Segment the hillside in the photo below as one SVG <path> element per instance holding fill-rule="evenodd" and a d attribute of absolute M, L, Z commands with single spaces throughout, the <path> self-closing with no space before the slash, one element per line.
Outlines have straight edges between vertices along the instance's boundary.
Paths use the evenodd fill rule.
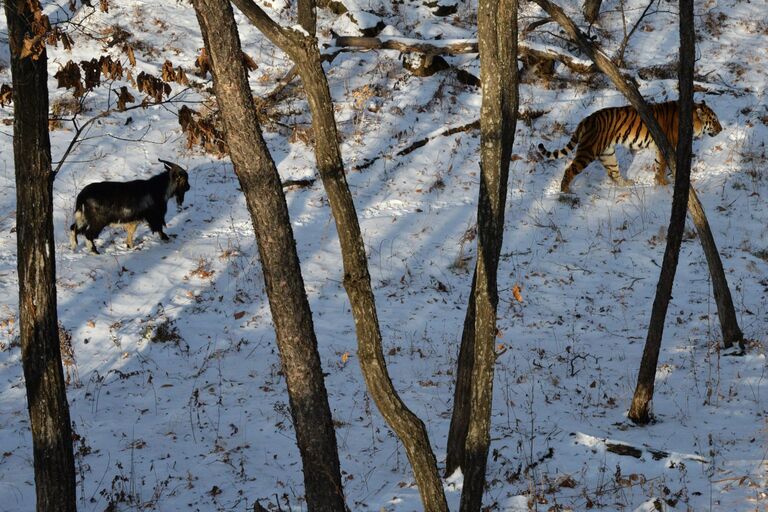
<path fill-rule="evenodd" d="M 565 145 L 579 121 L 594 110 L 627 103 L 601 76 L 579 74 L 558 63 L 553 77 L 528 80 L 520 88 L 521 109 L 511 166 L 500 280 L 499 330 L 491 450 L 484 503 L 491 510 L 652 511 L 657 497 L 665 510 L 762 510 L 768 507 L 768 176 L 766 172 L 768 132 L 768 28 L 763 1 L 711 0 L 697 3 L 697 96 L 717 112 L 724 131 L 695 141 L 692 180 L 709 217 L 748 346 L 743 357 L 721 353 L 720 330 L 703 252 L 690 223 L 682 250 L 661 353 L 654 406 L 657 423 L 638 429 L 627 420 L 664 248 L 673 190 L 653 185 L 653 152 L 618 151 L 622 174 L 637 181 L 632 187 L 617 188 L 595 162 L 572 183 L 578 205 L 558 200 L 565 161 L 545 162 L 534 149 L 541 141 L 551 150 Z M 210 113 L 209 79 L 193 74 L 203 40 L 189 2 L 111 1 L 108 13 L 85 7 L 72 14 L 64 0 L 45 9 L 74 39 L 73 49 L 49 48 L 51 106 L 64 117 L 50 132 L 54 163 L 62 157 L 74 135 L 72 90 L 59 88 L 54 75 L 67 64 L 108 54 L 137 77 L 141 71 L 160 77 L 166 59 L 185 70 L 191 85 L 174 83 L 163 104 L 111 113 L 88 125 L 54 182 L 59 316 L 73 355 L 65 366 L 74 429 L 80 510 L 251 511 L 256 500 L 270 510 L 304 510 L 302 475 L 251 222 L 229 160 L 188 145 L 177 116 L 182 106 Z M 423 78 L 406 71 L 396 50 L 341 51 L 326 66 L 351 187 L 365 240 L 390 372 L 403 400 L 425 421 L 439 465 L 443 463 L 453 397 L 453 376 L 474 263 L 480 132 L 470 129 L 443 136 L 442 131 L 478 120 L 481 90 L 458 79 L 455 69 L 479 75 L 477 54 L 446 57 L 450 68 Z M 354 511 L 411 512 L 422 507 L 405 453 L 369 398 L 357 363 L 354 327 L 343 285 L 338 238 L 321 182 L 286 190 L 335 422 L 348 506 Z M 0 511 L 33 511 L 35 497 L 31 441 L 18 337 L 18 292 L 11 106 L 0 112 Z M 167 244 L 140 226 L 135 250 L 126 249 L 123 229 L 105 229 L 98 242 L 99 257 L 68 247 L 76 193 L 92 181 L 146 178 L 163 170 L 158 157 L 187 167 L 192 187 L 180 212 L 169 205 Z M 475 1 L 459 1 L 456 13 L 441 17 L 419 0 L 342 0 L 352 11 L 341 16 L 320 8 L 320 42 L 333 54 L 333 34 L 360 35 L 359 25 L 385 24 L 380 36 L 430 40 L 475 38 Z M 637 82 L 646 98 L 658 102 L 676 98 L 677 6 L 667 1 L 652 4 L 626 48 L 626 70 L 646 70 Z M 284 180 L 316 178 L 307 104 L 295 81 L 261 112 L 265 138 Z M 288 59 L 238 14 L 244 50 L 259 67 L 249 73 L 254 96 L 266 98 L 292 66 Z M 594 36 L 612 53 L 641 15 L 646 2 L 606 0 Z M 125 75 L 86 94 L 80 124 L 114 106 L 119 88 L 126 85 L 139 103 L 143 97 Z M 552 23 L 525 36 L 529 43 L 580 56 Z M 286 26 L 296 23 L 291 1 L 258 2 Z M 11 83 L 5 17 L 0 22 L 0 83 Z M 535 3 L 523 2 L 520 15 L 521 28 L 544 16 Z M 451 510 L 458 510 L 461 478 L 445 481 Z M 558 2 L 582 24 L 579 2 Z M 399 152 L 425 137 L 435 138 L 405 155 Z M 123 50 L 126 43 L 135 51 L 135 67 Z"/>

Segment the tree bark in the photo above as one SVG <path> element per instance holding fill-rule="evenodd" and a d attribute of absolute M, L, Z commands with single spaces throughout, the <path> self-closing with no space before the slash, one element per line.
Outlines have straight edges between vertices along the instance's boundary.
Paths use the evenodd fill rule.
<path fill-rule="evenodd" d="M 276 167 L 262 137 L 245 70 L 242 64 L 240 42 L 232 8 L 227 0 L 194 0 L 194 5 L 212 67 L 215 92 L 225 126 L 225 134 L 230 153 L 254 226 L 284 374 L 286 378 L 294 426 L 303 466 L 307 508 L 313 511 L 344 511 L 345 507 L 335 434 L 321 367 L 311 313 L 305 290 L 287 206 Z"/>
<path fill-rule="evenodd" d="M 618 68 L 595 44 L 584 35 L 559 7 L 548 0 L 533 0 L 553 18 L 564 29 L 566 33 L 595 63 L 638 112 L 647 127 L 673 173 L 676 172 L 674 148 L 663 132 L 637 88 L 622 77 Z M 712 280 L 713 290 L 722 332 L 724 346 L 729 349 L 735 343 L 743 346 L 743 334 L 739 327 L 731 295 L 717 248 L 702 205 L 692 185 L 689 190 L 688 203 L 688 210 L 695 227 L 705 255 Z"/>
<path fill-rule="evenodd" d="M 470 401 L 471 397 L 472 371 L 474 366 L 476 305 L 475 301 L 477 273 L 474 271 L 463 328 L 457 364 L 456 379 L 453 408 L 446 449 L 446 463 L 444 476 L 448 477 L 460 468 L 465 467 L 465 445 L 471 413 Z"/>
<path fill-rule="evenodd" d="M 401 400 L 392 383 L 386 367 L 374 296 L 372 291 L 364 244 L 353 200 L 346 179 L 338 141 L 332 101 L 317 42 L 313 35 L 307 36 L 296 31 L 284 29 L 272 20 L 251 0 L 233 0 L 233 2 L 265 36 L 289 55 L 296 65 L 308 96 L 316 145 L 316 154 L 318 169 L 330 203 L 340 241 L 344 270 L 344 285 L 350 301 L 358 339 L 358 357 L 368 390 L 382 415 L 401 441 L 411 464 L 425 511 L 448 511 L 447 505 L 435 459 L 424 424 Z"/>
<path fill-rule="evenodd" d="M 585 0 L 583 7 L 583 12 L 585 19 L 590 25 L 596 22 L 598 18 L 602 0 Z"/>
<path fill-rule="evenodd" d="M 463 462 L 464 479 L 460 510 L 464 512 L 477 512 L 481 509 L 489 447 L 495 358 L 496 320 L 498 301 L 497 274 L 502 242 L 509 166 L 514 140 L 518 108 L 517 37 L 517 0 L 478 0 L 478 35 L 481 71 L 482 99 L 480 120 L 481 138 L 481 174 L 478 207 L 478 244 L 475 277 L 476 288 L 473 297 L 475 313 L 474 324 L 474 344 L 469 400 L 468 421 Z"/>
<path fill-rule="evenodd" d="M 685 226 L 687 198 L 689 193 L 692 151 L 693 79 L 695 52 L 695 37 L 693 13 L 693 0 L 680 0 L 679 5 L 680 49 L 679 86 L 679 112 L 678 141 L 676 149 L 676 169 L 671 217 L 667 237 L 667 243 L 652 310 L 649 328 L 639 371 L 636 388 L 628 416 L 634 423 L 645 424 L 651 420 L 650 403 L 653 397 L 655 377 L 668 305 L 672 295 L 672 290 Z"/>
<path fill-rule="evenodd" d="M 309 35 L 314 36 L 316 32 L 317 17 L 316 12 L 316 4 L 315 0 L 298 0 L 298 17 L 299 23 Z"/>
<path fill-rule="evenodd" d="M 70 419 L 61 359 L 57 312 L 55 256 L 53 221 L 51 157 L 48 124 L 47 54 L 44 47 L 39 54 L 21 57 L 25 34 L 33 33 L 32 24 L 36 13 L 40 13 L 39 3 L 34 0 L 7 0 L 5 4 L 11 59 L 14 113 L 14 136 L 13 140 L 17 202 L 17 233 L 20 325 L 22 361 L 32 433 L 36 497 L 36 511 L 41 512 L 76 511 L 76 484 Z"/>

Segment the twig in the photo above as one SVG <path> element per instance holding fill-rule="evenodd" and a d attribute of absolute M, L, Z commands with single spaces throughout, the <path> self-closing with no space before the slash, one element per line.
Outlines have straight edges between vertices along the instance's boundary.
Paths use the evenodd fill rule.
<path fill-rule="evenodd" d="M 187 87 L 164 101 L 150 105 L 145 105 L 143 102 L 126 108 L 122 110 L 114 108 L 104 111 L 94 116 L 80 126 L 77 125 L 76 114 L 72 119 L 73 124 L 75 125 L 76 131 L 74 136 L 61 158 L 58 162 L 56 167 L 51 173 L 51 179 L 53 180 L 76 145 L 81 141 L 80 136 L 87 127 L 95 121 L 117 112 L 124 112 L 156 105 L 162 105 L 176 102 L 178 97 L 186 92 L 191 88 Z"/>
<path fill-rule="evenodd" d="M 395 156 L 404 156 L 427 144 L 431 141 L 442 136 L 449 136 L 460 132 L 464 132 L 480 128 L 480 123 L 479 119 L 467 124 L 458 126 L 444 130 L 435 135 L 428 136 L 410 144 L 405 148 L 397 152 Z M 378 160 L 383 157 L 386 153 L 382 153 L 372 158 L 368 159 L 359 165 L 352 167 L 352 170 L 357 171 L 361 171 L 371 166 Z"/>
<path fill-rule="evenodd" d="M 641 22 L 647 14 L 649 10 L 653 4 L 658 2 L 660 0 L 650 0 L 649 4 L 646 7 L 628 34 L 626 34 L 616 54 L 616 59 L 622 66 L 624 62 L 624 54 L 629 41 Z M 623 3 L 622 5 L 622 18 L 623 16 Z"/>

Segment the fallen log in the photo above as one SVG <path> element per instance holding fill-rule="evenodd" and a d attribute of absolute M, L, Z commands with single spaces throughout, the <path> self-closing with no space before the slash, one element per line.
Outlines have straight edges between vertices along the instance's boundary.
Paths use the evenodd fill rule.
<path fill-rule="evenodd" d="M 453 39 L 424 41 L 424 40 L 387 36 L 373 37 L 339 36 L 334 39 L 334 46 L 338 49 L 381 50 L 393 50 L 405 53 L 420 53 L 429 59 L 439 56 L 450 55 L 473 54 L 478 53 L 478 44 L 476 39 Z M 589 60 L 579 58 L 554 47 L 529 42 L 521 41 L 518 44 L 520 58 L 533 56 L 539 59 L 552 60 L 560 62 L 570 69 L 578 73 L 591 74 L 597 70 L 596 66 Z M 333 47 L 328 49 L 333 52 Z"/>

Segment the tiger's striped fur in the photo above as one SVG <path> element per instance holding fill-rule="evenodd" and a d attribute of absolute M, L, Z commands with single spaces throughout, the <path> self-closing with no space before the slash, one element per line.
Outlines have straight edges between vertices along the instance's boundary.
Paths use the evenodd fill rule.
<path fill-rule="evenodd" d="M 537 148 L 546 157 L 554 159 L 561 158 L 576 149 L 576 153 L 571 164 L 567 167 L 561 183 L 561 192 L 569 193 L 572 180 L 592 161 L 599 159 L 606 170 L 609 177 L 619 186 L 631 185 L 634 181 L 621 177 L 615 154 L 615 144 L 621 144 L 632 150 L 653 147 L 657 152 L 655 163 L 655 182 L 664 185 L 669 183 L 666 177 L 666 164 L 660 151 L 656 146 L 649 131 L 634 108 L 630 105 L 603 109 L 593 113 L 580 122 L 573 136 L 564 148 L 550 152 L 541 143 Z M 677 101 L 651 105 L 652 113 L 675 148 L 677 144 L 679 119 Z M 694 104 L 693 119 L 693 130 L 695 137 L 705 133 L 711 136 L 717 135 L 722 129 L 715 112 L 703 102 Z"/>

